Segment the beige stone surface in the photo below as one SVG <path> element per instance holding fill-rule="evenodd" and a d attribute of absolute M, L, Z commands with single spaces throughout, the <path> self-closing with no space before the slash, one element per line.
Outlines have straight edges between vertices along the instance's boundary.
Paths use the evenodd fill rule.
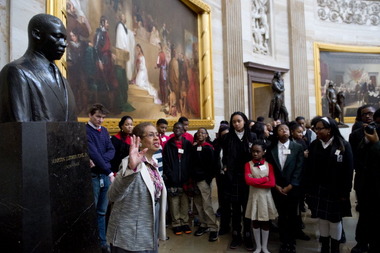
<path fill-rule="evenodd" d="M 10 17 L 10 35 L 9 39 L 10 53 L 10 62 L 20 57 L 24 54 L 26 50 L 28 45 L 28 41 L 27 28 L 29 21 L 33 16 L 39 13 L 45 13 L 46 9 L 45 5 L 47 1 L 43 0 L 32 0 L 28 1 L 20 0 L 13 0 L 9 1 L 10 5 L 9 7 Z"/>
<path fill-rule="evenodd" d="M 7 2 L 6 0 L 0 0 L 0 39 L 0 67 L 6 64 L 9 60 L 9 48 L 8 50 L 9 42 L 9 14 Z"/>

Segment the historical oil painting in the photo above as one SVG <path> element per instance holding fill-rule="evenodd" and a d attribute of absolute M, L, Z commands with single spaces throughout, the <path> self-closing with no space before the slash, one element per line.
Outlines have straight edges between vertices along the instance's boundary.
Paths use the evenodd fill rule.
<path fill-rule="evenodd" d="M 357 108 L 365 104 L 370 104 L 377 108 L 380 106 L 380 81 L 379 73 L 380 59 L 378 49 L 366 48 L 357 48 L 326 46 L 328 47 L 321 46 L 319 52 L 319 76 L 315 79 L 318 79 L 318 86 L 320 97 L 321 111 L 322 115 L 329 115 L 329 104 L 327 94 L 329 89 L 337 93 L 337 103 L 341 104 L 344 117 L 356 117 Z"/>
<path fill-rule="evenodd" d="M 68 45 L 66 58 L 67 66 L 67 77 L 75 94 L 79 116 L 87 117 L 87 107 L 96 102 L 104 104 L 110 111 L 110 117 L 117 118 L 123 115 L 127 114 L 135 118 L 155 120 L 159 118 L 165 118 L 169 119 L 184 116 L 194 119 L 201 119 L 200 94 L 200 84 L 198 24 L 198 15 L 181 1 L 177 0 L 66 0 L 66 6 Z"/>

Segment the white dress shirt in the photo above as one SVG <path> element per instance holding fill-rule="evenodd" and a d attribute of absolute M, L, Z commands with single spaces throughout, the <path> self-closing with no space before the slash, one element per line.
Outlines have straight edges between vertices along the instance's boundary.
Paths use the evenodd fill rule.
<path fill-rule="evenodd" d="M 289 148 L 290 140 L 289 140 L 284 143 L 278 142 L 278 156 L 280 163 L 281 169 L 282 171 L 287 158 L 287 156 L 289 153 Z"/>

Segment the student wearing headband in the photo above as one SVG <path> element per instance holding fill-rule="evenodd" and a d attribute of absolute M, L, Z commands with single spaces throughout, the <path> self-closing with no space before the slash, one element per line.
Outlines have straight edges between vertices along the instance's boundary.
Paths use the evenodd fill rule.
<path fill-rule="evenodd" d="M 305 184 L 307 196 L 307 202 L 313 218 L 319 218 L 319 228 L 321 237 L 322 247 L 321 252 L 324 253 L 330 252 L 330 244 L 332 253 L 339 253 L 339 246 L 342 235 L 342 218 L 351 216 L 350 192 L 352 187 L 353 167 L 353 158 L 350 144 L 343 138 L 337 125 L 336 121 L 330 118 L 317 116 L 312 120 L 312 124 L 317 135 L 318 139 L 311 144 L 309 150 L 309 155 L 305 172 Z"/>

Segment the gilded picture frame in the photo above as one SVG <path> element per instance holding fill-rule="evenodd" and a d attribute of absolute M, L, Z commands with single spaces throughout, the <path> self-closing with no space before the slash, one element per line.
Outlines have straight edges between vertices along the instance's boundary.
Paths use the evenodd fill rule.
<path fill-rule="evenodd" d="M 358 108 L 365 104 L 371 104 L 377 109 L 380 104 L 380 47 L 365 47 L 342 45 L 330 44 L 315 42 L 314 47 L 315 87 L 317 115 L 330 116 L 328 104 L 325 94 L 328 85 L 332 82 L 334 88 L 337 93 L 342 94 L 344 105 L 343 115 L 345 123 L 351 123 L 355 122 L 356 113 Z"/>
<path fill-rule="evenodd" d="M 195 24 L 195 32 L 190 29 L 184 28 L 182 37 L 184 42 L 182 46 L 182 57 L 186 57 L 189 52 L 197 55 L 197 71 L 195 72 L 199 87 L 197 92 L 191 94 L 190 98 L 194 98 L 193 94 L 197 95 L 196 100 L 199 105 L 199 111 L 193 113 L 194 110 L 187 109 L 188 114 L 174 111 L 174 114 L 166 109 L 164 117 L 160 114 L 147 117 L 138 117 L 144 113 L 132 114 L 134 112 L 122 111 L 116 116 L 112 114 L 108 117 L 103 125 L 108 128 L 110 132 L 115 132 L 119 131 L 118 124 L 121 116 L 128 115 L 132 116 L 136 124 L 145 121 L 149 121 L 155 123 L 158 118 L 162 118 L 166 118 L 169 123 L 169 128 L 177 121 L 179 116 L 185 116 L 189 118 L 190 122 L 190 129 L 197 129 L 202 126 L 211 129 L 214 127 L 214 108 L 213 85 L 212 62 L 211 17 L 211 8 L 206 4 L 199 0 L 166 0 L 158 2 L 164 4 L 168 3 L 181 8 L 177 12 L 185 12 L 181 15 L 188 15 L 187 19 L 192 17 Z M 74 0 L 83 3 L 93 4 L 98 1 L 101 11 L 87 6 L 82 6 L 83 10 L 90 10 L 91 15 L 95 16 L 87 22 L 91 24 L 92 32 L 89 37 L 94 36 L 95 32 L 98 28 L 94 25 L 95 19 L 99 20 L 99 17 L 105 12 L 105 8 L 114 9 L 115 15 L 110 23 L 115 26 L 115 17 L 120 18 L 124 10 L 133 8 L 133 12 L 137 8 L 143 10 L 152 11 L 149 14 L 155 18 L 155 16 L 151 9 L 145 8 L 144 4 L 148 5 L 152 0 L 145 1 L 127 0 L 112 0 L 108 1 L 95 0 Z M 67 5 L 67 0 L 47 0 L 46 12 L 56 16 L 68 26 L 69 11 L 67 8 L 72 1 Z M 65 77 L 70 77 L 70 60 L 71 60 L 69 46 L 65 56 L 57 63 Z M 116 62 L 130 57 L 129 52 L 126 54 L 117 49 L 112 41 L 112 33 L 110 33 L 112 48 L 112 59 Z M 80 117 L 77 119 L 82 122 L 87 122 L 88 120 L 85 110 L 79 111 Z M 133 75 L 128 78 L 128 86 L 136 89 L 134 82 Z M 136 29 L 132 29 L 137 39 L 135 44 L 141 44 L 140 48 L 143 48 L 145 42 L 141 42 L 137 36 Z M 173 32 L 176 24 L 180 25 L 180 20 L 171 20 Z M 186 98 L 186 94 L 180 95 L 185 92 L 180 91 L 177 95 Z M 148 52 L 144 57 L 154 59 Z M 157 94 L 162 94 L 159 90 L 158 83 L 156 85 Z M 71 31 L 68 31 L 68 42 L 72 35 Z M 115 35 L 115 27 L 110 26 L 109 30 L 112 30 Z M 180 15 L 171 15 L 171 18 L 178 18 Z M 151 63 L 150 69 L 154 72 L 152 65 L 156 63 Z M 172 108 L 169 100 L 167 108 Z M 158 82 L 158 74 L 156 78 L 153 81 Z M 162 36 L 161 38 L 161 44 L 156 45 L 164 44 Z M 148 47 L 147 45 L 144 49 L 149 52 Z M 151 2 L 157 5 L 158 1 Z M 193 46 L 192 46 L 187 42 L 191 41 Z M 78 91 L 74 87 L 74 93 Z M 129 25 L 132 26 L 130 18 Z M 144 111 L 149 113 L 150 109 Z M 157 57 L 157 50 L 154 57 Z M 169 92 L 173 93 L 169 87 Z M 152 111 L 154 106 L 152 102 Z M 176 11 L 175 7 L 172 11 Z M 152 35 L 150 42 L 152 43 Z M 159 73 L 159 69 L 155 72 Z M 149 78 L 152 79 L 149 73 Z M 89 43 L 96 43 L 92 41 Z"/>

